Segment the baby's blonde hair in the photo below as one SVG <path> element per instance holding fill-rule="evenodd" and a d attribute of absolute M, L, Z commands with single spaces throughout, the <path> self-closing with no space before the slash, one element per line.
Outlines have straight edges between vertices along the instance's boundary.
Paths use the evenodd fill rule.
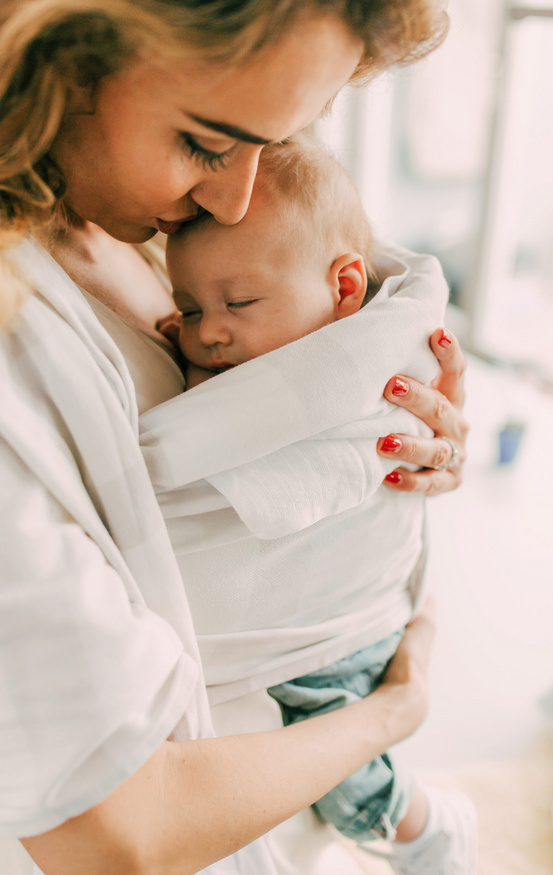
<path fill-rule="evenodd" d="M 307 245 L 317 256 L 327 259 L 329 263 L 345 252 L 357 251 L 363 258 L 367 275 L 369 296 L 379 287 L 375 261 L 376 243 L 359 195 L 351 178 L 343 166 L 308 135 L 298 135 L 281 144 L 266 147 L 262 152 L 255 184 L 273 204 L 275 210 L 282 216 L 284 225 L 288 225 L 287 238 L 299 252 L 303 233 Z"/>

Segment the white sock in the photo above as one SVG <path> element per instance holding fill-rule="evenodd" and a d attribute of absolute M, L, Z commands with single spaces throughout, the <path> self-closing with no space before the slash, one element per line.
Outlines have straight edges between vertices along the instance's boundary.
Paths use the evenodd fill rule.
<path fill-rule="evenodd" d="M 391 867 L 401 875 L 428 871 L 438 875 L 476 875 L 476 851 L 477 829 L 476 813 L 473 805 L 467 797 L 456 791 L 424 786 L 423 791 L 427 799 L 428 809 L 427 821 L 421 834 L 411 841 L 403 843 L 395 841 L 392 846 Z"/>
<path fill-rule="evenodd" d="M 439 828 L 439 812 L 441 805 L 441 798 L 439 804 L 435 798 L 434 788 L 430 787 L 421 788 L 427 801 L 427 818 L 426 823 L 421 833 L 411 841 L 405 842 L 394 841 L 393 845 L 395 854 L 399 856 L 404 851 L 404 856 L 409 856 L 425 847 L 428 841 L 432 839 Z"/>

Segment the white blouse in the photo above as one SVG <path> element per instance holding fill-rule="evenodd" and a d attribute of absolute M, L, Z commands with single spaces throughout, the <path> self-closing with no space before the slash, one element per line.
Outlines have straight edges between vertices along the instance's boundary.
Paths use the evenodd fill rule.
<path fill-rule="evenodd" d="M 12 330 L 0 333 L 0 565 L 0 838 L 21 837 L 42 833 L 96 805 L 138 769 L 167 737 L 196 738 L 213 734 L 193 629 L 181 579 L 138 444 L 138 416 L 133 383 L 120 352 L 71 280 L 40 246 L 28 239 L 9 254 L 37 292 L 26 301 Z M 244 873 L 274 875 L 274 868 L 262 844 L 257 843 L 208 870 L 215 875 Z"/>

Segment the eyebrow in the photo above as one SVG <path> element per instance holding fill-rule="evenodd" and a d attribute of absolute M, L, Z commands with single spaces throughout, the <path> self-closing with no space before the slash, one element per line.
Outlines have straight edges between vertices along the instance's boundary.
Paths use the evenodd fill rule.
<path fill-rule="evenodd" d="M 206 127 L 235 139 L 254 144 L 261 145 L 269 145 L 272 141 L 258 136 L 248 131 L 233 125 L 209 119 L 199 116 L 191 114 L 190 116 L 193 120 Z"/>

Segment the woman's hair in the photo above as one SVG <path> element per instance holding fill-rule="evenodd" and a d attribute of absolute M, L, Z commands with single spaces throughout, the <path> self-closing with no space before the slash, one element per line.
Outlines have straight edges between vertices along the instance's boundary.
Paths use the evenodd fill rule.
<path fill-rule="evenodd" d="M 137 52 L 159 51 L 159 46 L 214 62 L 237 63 L 274 42 L 298 16 L 315 12 L 338 16 L 364 44 L 364 53 L 351 80 L 362 81 L 394 64 L 407 63 L 427 53 L 444 39 L 448 20 L 441 0 L 31 0 L 4 0 L 0 16 L 0 314 L 0 326 L 7 323 L 19 306 L 25 285 L 15 277 L 2 251 L 27 230 L 35 230 L 50 223 L 60 208 L 65 190 L 64 176 L 48 154 L 59 129 L 71 91 L 77 87 L 95 88 L 104 76 L 123 68 Z"/>

